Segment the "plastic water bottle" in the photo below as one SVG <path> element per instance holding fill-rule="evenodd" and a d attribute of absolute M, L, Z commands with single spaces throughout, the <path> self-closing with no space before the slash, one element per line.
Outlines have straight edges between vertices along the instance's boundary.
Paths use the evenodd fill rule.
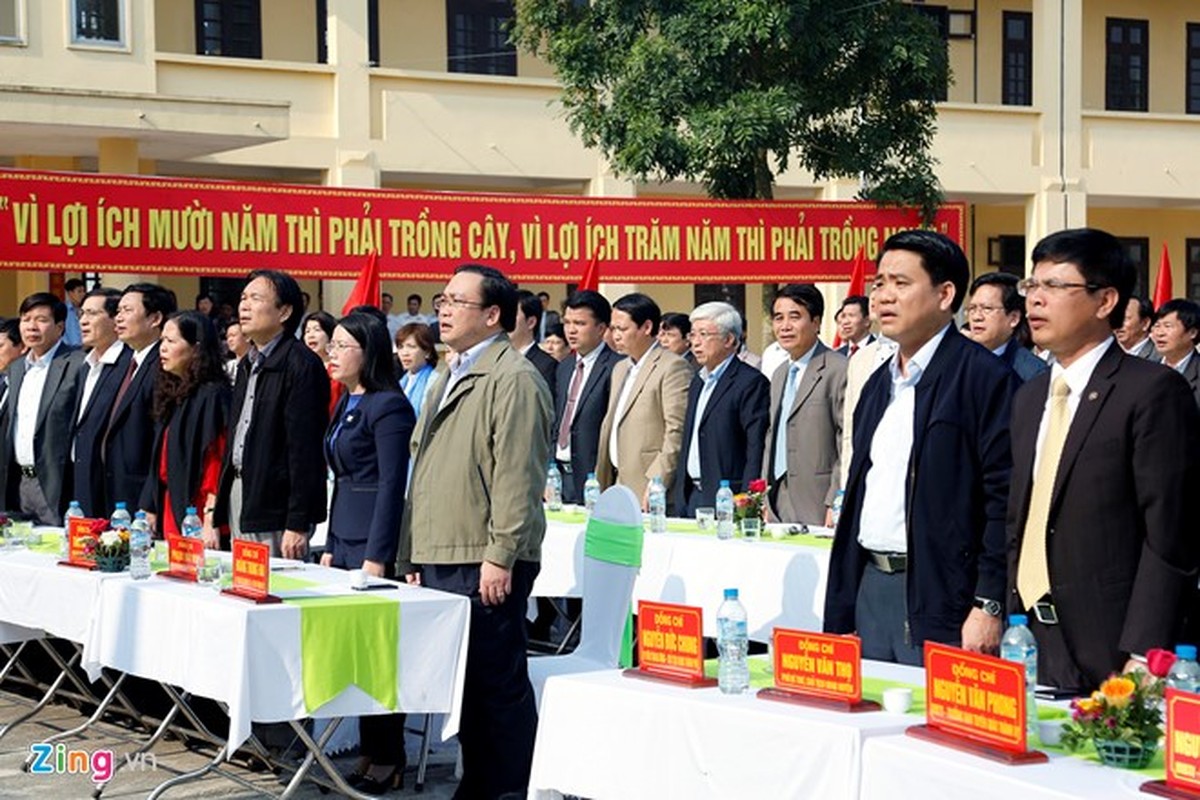
<path fill-rule="evenodd" d="M 731 539 L 734 535 L 734 505 L 733 494 L 728 480 L 721 480 L 715 499 L 715 519 L 718 539 Z"/>
<path fill-rule="evenodd" d="M 547 469 L 548 510 L 553 511 L 562 511 L 562 475 L 555 461 L 551 460 Z"/>
<path fill-rule="evenodd" d="M 70 555 L 70 547 L 69 536 L 72 518 L 83 518 L 85 515 L 78 501 L 72 499 L 64 516 L 64 530 L 60 545 L 60 551 L 59 555 L 61 560 L 68 560 Z"/>
<path fill-rule="evenodd" d="M 181 533 L 183 537 L 190 538 L 200 538 L 203 524 L 197 513 L 197 509 L 193 506 L 188 506 L 185 512 L 185 516 L 181 523 Z"/>
<path fill-rule="evenodd" d="M 741 694 L 749 691 L 748 642 L 747 619 L 746 611 L 738 598 L 738 589 L 724 589 L 724 600 L 717 612 L 718 650 L 719 654 L 718 685 L 721 692 L 728 694 Z"/>
<path fill-rule="evenodd" d="M 648 502 L 650 525 L 651 533 L 666 533 L 666 490 L 660 476 L 654 476 L 651 481 L 649 489 Z"/>
<path fill-rule="evenodd" d="M 1027 625 L 1029 619 L 1023 614 L 1012 614 L 1009 618 L 1009 626 L 1003 635 L 1000 648 L 1001 658 L 1012 662 L 1023 663 L 1025 667 L 1026 691 L 1027 705 L 1026 709 L 1027 729 L 1030 734 L 1036 730 L 1037 716 L 1035 693 L 1037 682 L 1037 661 L 1038 655 L 1036 639 Z"/>
<path fill-rule="evenodd" d="M 588 473 L 584 488 L 583 497 L 586 510 L 589 515 L 592 513 L 600 495 L 600 484 L 596 477 L 594 472 Z"/>
<path fill-rule="evenodd" d="M 1178 644 L 1175 649 L 1176 660 L 1169 671 L 1166 680 L 1167 687 L 1194 693 L 1200 690 L 1200 666 L 1196 662 L 1197 650 L 1196 645 Z"/>
<path fill-rule="evenodd" d="M 130 574 L 136 580 L 148 579 L 151 574 L 150 559 L 151 535 L 145 512 L 139 509 L 129 529 L 130 533 L 129 547 L 130 555 Z"/>
<path fill-rule="evenodd" d="M 831 506 L 832 527 L 836 530 L 841 515 L 844 503 L 844 491 L 839 489 L 836 493 Z"/>
<path fill-rule="evenodd" d="M 126 503 L 122 501 L 115 504 L 115 509 L 112 514 L 110 520 L 110 528 L 115 531 L 128 530 L 131 525 L 132 519 L 127 509 Z"/>

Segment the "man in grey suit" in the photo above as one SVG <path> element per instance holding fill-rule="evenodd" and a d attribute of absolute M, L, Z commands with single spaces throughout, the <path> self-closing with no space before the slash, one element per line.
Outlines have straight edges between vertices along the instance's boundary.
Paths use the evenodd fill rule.
<path fill-rule="evenodd" d="M 763 470 L 768 479 L 768 511 L 773 521 L 828 525 L 832 522 L 830 509 L 841 484 L 840 455 L 847 359 L 824 345 L 818 338 L 825 303 L 821 294 L 812 284 L 789 284 L 780 290 L 773 304 L 772 325 L 776 341 L 787 351 L 788 361 L 777 368 L 771 382 L 771 417 Z"/>
<path fill-rule="evenodd" d="M 1013 369 L 1023 383 L 1049 368 L 1047 363 L 1028 350 L 1029 330 L 1025 315 L 1024 299 L 1018 292 L 1016 275 L 997 271 L 979 276 L 972 282 L 968 295 L 968 302 L 964 309 L 968 327 L 964 332 L 968 337 L 991 351 Z"/>
<path fill-rule="evenodd" d="M 9 414 L 3 442 L 3 457 L 0 461 L 0 486 L 16 487 L 16 495 L 7 497 L 9 508 L 17 508 L 46 525 L 60 524 L 70 490 L 66 465 L 69 461 L 74 412 L 78 388 L 78 369 L 81 361 L 75 348 L 62 342 L 67 311 L 64 303 L 52 294 L 41 292 L 26 297 L 19 308 L 22 339 L 29 351 L 10 366 Z"/>
<path fill-rule="evenodd" d="M 1159 356 L 1149 335 L 1150 328 L 1154 318 L 1154 307 L 1147 298 L 1134 294 L 1130 299 L 1126 307 L 1123 324 L 1114 331 L 1117 342 L 1128 355 L 1159 362 Z"/>
<path fill-rule="evenodd" d="M 1200 355 L 1195 351 L 1200 339 L 1200 304 L 1190 300 L 1176 298 L 1167 302 L 1157 311 L 1151 331 L 1151 338 L 1163 364 L 1179 372 L 1188 382 L 1196 402 L 1200 407 Z"/>

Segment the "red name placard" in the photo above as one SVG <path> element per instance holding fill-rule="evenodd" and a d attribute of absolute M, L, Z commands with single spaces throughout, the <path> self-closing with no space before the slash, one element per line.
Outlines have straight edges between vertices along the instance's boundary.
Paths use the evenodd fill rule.
<path fill-rule="evenodd" d="M 270 548 L 268 544 L 239 539 L 235 539 L 232 546 L 233 560 L 232 587 L 222 591 L 223 594 L 234 596 L 260 603 L 280 603 L 280 599 L 269 594 L 269 568 Z"/>
<path fill-rule="evenodd" d="M 1167 718 L 1165 761 L 1166 781 L 1155 781 L 1142 785 L 1142 790 L 1149 793 L 1174 797 L 1200 797 L 1200 695 L 1168 688 L 1165 695 Z"/>
<path fill-rule="evenodd" d="M 285 270 L 299 277 L 355 278 L 373 251 L 384 280 L 444 280 L 464 261 L 480 261 L 503 269 L 514 281 L 576 282 L 594 259 L 603 280 L 621 282 L 751 282 L 848 280 L 859 249 L 872 262 L 888 234 L 920 224 L 918 212 L 860 202 L 728 201 L 402 191 L 148 177 L 0 170 L 0 269 L 110 271 L 245 276 L 248 265 Z M 933 227 L 964 245 L 965 205 L 952 203 L 938 211 Z"/>
<path fill-rule="evenodd" d="M 89 540 L 94 540 L 107 526 L 107 520 L 77 517 L 72 517 L 64 534 L 68 539 L 68 560 L 60 563 L 64 565 L 91 568 L 95 566 L 95 560 L 87 553 Z"/>
<path fill-rule="evenodd" d="M 855 702 L 861 700 L 862 691 L 861 670 L 861 642 L 857 637 L 824 634 L 776 628 L 773 634 L 775 684 L 777 688 Z"/>
<path fill-rule="evenodd" d="M 1026 691 L 1023 665 L 997 658 L 927 641 L 924 648 L 925 661 L 927 725 L 908 729 L 911 734 L 1010 763 L 1030 763 L 1047 760 L 1044 753 L 1026 750 Z"/>
<path fill-rule="evenodd" d="M 203 539 L 179 536 L 170 536 L 168 540 L 168 555 L 169 569 L 157 574 L 163 577 L 192 582 L 197 581 L 197 572 L 204 562 L 204 548 Z"/>
<path fill-rule="evenodd" d="M 702 608 L 645 601 L 638 601 L 637 636 L 639 668 L 625 672 L 640 677 L 647 677 L 694 686 L 715 685 L 715 680 L 704 678 Z"/>

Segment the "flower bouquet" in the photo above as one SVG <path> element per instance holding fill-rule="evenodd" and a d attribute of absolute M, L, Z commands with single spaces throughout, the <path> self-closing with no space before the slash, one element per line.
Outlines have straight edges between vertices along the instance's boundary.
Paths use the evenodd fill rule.
<path fill-rule="evenodd" d="M 128 568 L 130 563 L 129 534 L 127 530 L 107 530 L 95 536 L 88 537 L 84 543 L 84 555 L 95 562 L 98 570 L 105 572 L 120 572 Z"/>
<path fill-rule="evenodd" d="M 1163 684 L 1161 678 L 1137 671 L 1110 677 L 1088 698 L 1072 700 L 1072 720 L 1063 727 L 1062 743 L 1068 750 L 1076 751 L 1090 741 L 1104 764 L 1123 768 L 1140 769 L 1146 767 L 1155 755 L 1163 730 L 1162 708 Z"/>
<path fill-rule="evenodd" d="M 747 539 L 756 539 L 760 537 L 765 516 L 765 503 L 766 481 L 762 479 L 756 479 L 749 482 L 748 491 L 734 495 L 734 519 L 743 537 Z"/>

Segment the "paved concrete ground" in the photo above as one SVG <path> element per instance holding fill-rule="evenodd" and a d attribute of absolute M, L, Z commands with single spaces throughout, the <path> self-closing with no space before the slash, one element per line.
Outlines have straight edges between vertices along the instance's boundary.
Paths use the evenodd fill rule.
<path fill-rule="evenodd" d="M 75 727 L 86 717 L 68 705 L 51 705 L 31 720 L 16 727 L 0 741 L 0 799 L 36 798 L 43 800 L 85 800 L 92 797 L 93 786 L 89 776 L 80 774 L 31 775 L 22 771 L 22 765 L 30 751 L 30 745 L 58 732 Z M 214 750 L 189 751 L 178 738 L 166 738 L 153 749 L 158 769 L 140 769 L 124 765 L 125 755 L 138 747 L 130 732 L 117 725 L 105 722 L 91 728 L 84 738 L 76 738 L 65 743 L 71 748 L 92 751 L 109 748 L 122 766 L 102 796 L 116 800 L 146 797 L 153 788 L 169 777 L 196 769 L 207 763 L 215 754 Z M 257 798 L 279 793 L 284 788 L 278 777 L 268 772 L 252 772 L 244 763 L 236 760 L 225 767 L 255 785 L 254 791 L 217 775 L 212 775 L 166 792 L 166 798 Z M 415 752 L 420 738 L 410 732 L 408 739 L 411 766 L 405 776 L 405 790 L 386 797 L 420 797 L 432 800 L 448 800 L 458 785 L 453 776 L 456 748 L 452 745 L 439 747 L 431 759 L 424 792 L 418 796 L 412 788 L 415 778 Z M 9 724 L 33 704 L 26 698 L 0 692 L 0 725 Z M 295 796 L 304 800 L 335 797 L 333 793 L 323 795 L 315 784 L 308 784 Z M 344 771 L 349 771 L 355 759 L 349 756 L 336 759 Z"/>

